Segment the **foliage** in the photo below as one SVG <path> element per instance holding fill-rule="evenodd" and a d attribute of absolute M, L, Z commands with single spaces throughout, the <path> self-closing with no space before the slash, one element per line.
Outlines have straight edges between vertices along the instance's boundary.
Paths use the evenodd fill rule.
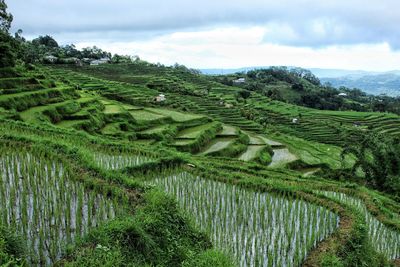
<path fill-rule="evenodd" d="M 52 37 L 48 35 L 44 35 L 46 36 L 39 36 L 39 37 L 32 40 L 32 44 L 36 46 L 38 46 L 42 45 L 49 49 L 54 48 L 58 48 L 59 46 L 56 40 Z"/>
<path fill-rule="evenodd" d="M 398 142 L 382 134 L 376 133 L 372 133 L 368 134 L 365 134 L 361 142 L 358 144 L 353 143 L 342 151 L 342 158 L 347 154 L 351 153 L 355 155 L 357 159 L 352 169 L 352 174 L 357 176 L 357 171 L 361 170 L 365 178 L 365 182 L 372 187 L 399 195 L 400 193 L 399 189 L 400 179 L 400 159 Z"/>
<path fill-rule="evenodd" d="M 210 249 L 211 245 L 207 240 L 205 236 L 195 230 L 177 208 L 176 204 L 172 198 L 167 197 L 159 192 L 151 191 L 144 195 L 145 205 L 137 211 L 134 217 L 116 220 L 110 222 L 90 233 L 80 246 L 79 246 L 68 256 L 69 260 L 68 266 L 89 266 L 88 264 L 95 262 L 101 262 L 106 266 L 131 266 L 144 265 L 148 264 L 154 266 L 180 266 L 183 262 L 187 261 L 200 252 L 205 249 Z M 203 255 L 202 257 L 205 262 L 212 262 Z"/>
<path fill-rule="evenodd" d="M 23 259 L 25 255 L 25 246 L 23 242 L 22 238 L 14 234 L 12 230 L 0 225 L 0 266 L 20 266 L 24 265 L 25 260 Z"/>
<path fill-rule="evenodd" d="M 7 10 L 7 5 L 5 2 L 5 0 L 0 0 L 0 31 L 3 32 L 7 33 L 9 30 L 11 26 L 11 21 L 12 23 L 13 18 L 12 14 L 8 13 Z"/>

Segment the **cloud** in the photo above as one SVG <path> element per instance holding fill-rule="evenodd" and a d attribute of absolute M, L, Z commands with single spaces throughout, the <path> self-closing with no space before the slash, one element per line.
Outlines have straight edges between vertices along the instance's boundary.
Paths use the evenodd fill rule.
<path fill-rule="evenodd" d="M 210 30 L 187 32 L 179 32 L 168 34 L 149 40 L 143 40 L 128 42 L 116 42 L 112 41 L 96 42 L 84 42 L 76 44 L 80 48 L 93 45 L 97 45 L 114 53 L 136 55 L 151 62 L 159 62 L 167 65 L 171 65 L 177 62 L 193 68 L 237 68 L 247 66 L 259 66 L 282 65 L 299 66 L 307 68 L 328 68 L 379 71 L 398 69 L 400 60 L 400 51 L 392 51 L 387 43 L 375 44 L 347 45 L 338 45 L 321 48 L 297 47 L 263 42 L 264 36 L 269 32 L 261 27 L 255 26 L 253 27 L 223 27 Z"/>
<path fill-rule="evenodd" d="M 175 32 L 191 32 L 196 30 L 201 31 L 221 27 L 260 27 L 265 29 L 265 34 L 262 39 L 266 43 L 296 46 L 302 46 L 319 48 L 334 45 L 369 44 L 388 43 L 393 49 L 400 49 L 400 31 L 396 28 L 400 23 L 400 3 L 396 0 L 338 0 L 334 1 L 288 0 L 250 0 L 205 0 L 201 1 L 173 0 L 166 1 L 152 0 L 119 0 L 109 1 L 105 0 L 65 1 L 32 0 L 16 1 L 8 1 L 11 12 L 15 15 L 14 29 L 22 28 L 27 35 L 32 36 L 45 33 L 63 37 L 65 42 L 73 42 L 73 36 L 93 40 L 123 40 L 127 41 L 149 39 Z"/>

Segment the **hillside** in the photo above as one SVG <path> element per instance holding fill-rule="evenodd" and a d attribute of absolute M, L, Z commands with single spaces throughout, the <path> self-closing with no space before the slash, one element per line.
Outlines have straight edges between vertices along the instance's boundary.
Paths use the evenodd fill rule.
<path fill-rule="evenodd" d="M 381 94 L 385 94 L 389 96 L 399 96 L 400 92 L 400 77 L 399 73 L 393 72 L 387 72 L 389 73 L 375 74 L 371 74 L 349 75 L 332 78 L 321 78 L 322 83 L 323 82 L 329 83 L 333 86 L 337 88 L 344 86 L 350 88 L 358 88 L 370 94 L 378 95 Z"/>
<path fill-rule="evenodd" d="M 242 87 L 226 85 L 180 66 L 166 67 L 143 62 L 130 64 L 105 64 L 97 66 L 27 65 L 0 79 L 0 107 L 1 143 L 0 170 L 3 178 L 0 199 L 11 198 L 11 205 L 6 204 L 0 214 L 11 228 L 0 233 L 3 238 L 12 233 L 26 238 L 29 248 L 23 253 L 9 252 L 10 261 L 25 253 L 28 264 L 51 265 L 55 263 L 69 266 L 100 265 L 124 266 L 129 261 L 135 266 L 157 265 L 162 266 L 249 266 L 261 262 L 263 266 L 281 266 L 285 265 L 324 266 L 333 262 L 339 262 L 351 267 L 354 261 L 364 262 L 368 266 L 378 266 L 378 262 L 389 263 L 400 257 L 400 231 L 398 191 L 378 186 L 367 180 L 364 166 L 357 168 L 354 177 L 351 169 L 358 163 L 359 155 L 354 151 L 342 157 L 346 147 L 364 140 L 366 135 L 375 134 L 396 139 L 400 138 L 400 116 L 387 113 L 318 110 L 274 100 L 256 91 L 244 96 Z M 48 203 L 41 201 L 36 192 L 44 184 L 52 186 L 46 186 Z M 30 208 L 16 195 L 31 199 L 35 204 Z M 60 253 L 66 243 L 72 247 L 66 255 Z M 37 233 L 28 227 L 34 223 L 42 229 Z M 48 219 L 50 209 L 56 211 L 51 223 Z M 43 173 L 43 180 L 37 180 L 33 173 Z M 30 215 L 32 210 L 42 210 L 37 217 Z M 165 101 L 155 101 L 161 93 L 165 96 Z M 81 236 L 86 236 L 83 242 L 74 243 Z M 19 207 L 19 215 L 13 211 L 12 206 Z M 53 192 L 66 192 L 59 196 Z"/>

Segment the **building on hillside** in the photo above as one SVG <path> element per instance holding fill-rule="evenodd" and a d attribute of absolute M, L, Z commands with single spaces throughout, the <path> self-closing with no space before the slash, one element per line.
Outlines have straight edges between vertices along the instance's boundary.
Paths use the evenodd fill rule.
<path fill-rule="evenodd" d="M 339 92 L 338 96 L 345 97 L 347 97 L 347 93 L 342 93 L 344 92 L 340 93 Z"/>
<path fill-rule="evenodd" d="M 45 63 L 55 63 L 58 59 L 58 58 L 52 55 L 46 55 L 48 56 L 44 56 L 43 59 Z"/>
<path fill-rule="evenodd" d="M 110 58 L 106 57 L 96 60 L 94 60 L 90 61 L 90 65 L 96 65 L 105 64 L 110 62 Z"/>
<path fill-rule="evenodd" d="M 239 78 L 235 80 L 233 80 L 233 83 L 239 84 L 247 82 L 246 81 L 246 79 L 244 78 Z"/>
<path fill-rule="evenodd" d="M 293 118 L 292 121 L 293 124 L 297 124 L 299 121 L 299 119 L 297 118 Z"/>
<path fill-rule="evenodd" d="M 164 94 L 159 94 L 159 95 L 155 97 L 154 101 L 157 102 L 163 102 L 167 99 L 166 98 Z"/>

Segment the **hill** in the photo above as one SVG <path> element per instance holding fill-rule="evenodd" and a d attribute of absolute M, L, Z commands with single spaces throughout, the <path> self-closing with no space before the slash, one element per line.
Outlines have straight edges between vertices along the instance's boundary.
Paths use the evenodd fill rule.
<path fill-rule="evenodd" d="M 330 78 L 321 78 L 322 83 L 323 82 L 329 83 L 333 86 L 337 88 L 343 86 L 350 88 L 359 88 L 368 93 L 376 95 L 383 94 L 390 96 L 398 96 L 400 93 L 400 75 L 396 72 L 387 72 L 389 73 L 377 74 L 372 74 L 348 75 L 340 77 Z"/>
<path fill-rule="evenodd" d="M 199 260 L 215 266 L 246 265 L 259 262 L 281 265 L 285 261 L 319 267 L 321 262 L 354 260 L 354 250 L 343 256 L 341 248 L 357 242 L 362 250 L 360 260 L 368 259 L 373 265 L 379 260 L 394 260 L 399 256 L 399 205 L 386 187 L 374 187 L 387 193 L 377 192 L 365 177 L 364 168 L 357 168 L 358 176 L 350 177 L 351 169 L 359 160 L 356 150 L 342 158 L 345 147 L 375 132 L 398 138 L 400 134 L 400 117 L 394 114 L 346 111 L 326 111 L 299 106 L 272 99 L 256 91 L 244 95 L 241 87 L 225 85 L 181 66 L 168 67 L 141 62 L 130 64 L 106 64 L 95 66 L 52 65 L 42 66 L 27 65 L 0 79 L 2 92 L 0 96 L 1 154 L 1 172 L 8 182 L 2 183 L 0 199 L 15 194 L 30 198 L 39 205 L 33 208 L 44 211 L 33 222 L 46 225 L 38 234 L 30 231 L 29 207 L 17 200 L 11 202 L 23 211 L 19 216 L 6 204 L 1 215 L 14 230 L 7 230 L 2 236 L 12 233 L 25 236 L 29 243 L 38 242 L 39 246 L 28 246 L 28 263 L 85 265 L 94 263 L 120 265 L 128 260 L 138 265 L 153 264 L 164 266 L 197 266 Z M 42 202 L 35 193 L 43 183 L 47 184 L 48 195 L 53 197 L 53 202 Z M 74 246 L 66 257 L 61 257 L 63 243 Z M 291 232 L 286 226 L 299 224 L 312 226 Z M 48 210 L 57 210 L 52 224 L 47 226 Z M 195 214 L 193 226 L 181 210 Z M 46 173 L 44 181 L 35 179 L 34 172 Z M 288 245 L 294 235 L 303 235 L 302 239 L 294 239 L 296 246 Z M 277 236 L 267 250 L 263 244 L 270 243 L 270 235 Z M 337 180 L 334 174 L 346 175 L 345 181 Z M 153 185 L 164 191 L 175 199 L 154 190 Z M 12 186 L 21 175 L 21 188 Z M 82 243 L 73 243 L 80 236 L 87 236 Z M 53 194 L 56 189 L 66 193 L 60 196 Z M 60 231 L 64 237 L 56 238 L 54 231 Z M 31 194 L 23 193 L 29 188 L 34 188 Z M 257 240 L 250 247 L 247 240 Z M 364 242 L 353 237 L 362 235 Z M 166 100 L 156 99 L 162 93 Z M 365 223 L 371 231 L 362 230 Z M 379 237 L 374 229 L 380 229 Z"/>

